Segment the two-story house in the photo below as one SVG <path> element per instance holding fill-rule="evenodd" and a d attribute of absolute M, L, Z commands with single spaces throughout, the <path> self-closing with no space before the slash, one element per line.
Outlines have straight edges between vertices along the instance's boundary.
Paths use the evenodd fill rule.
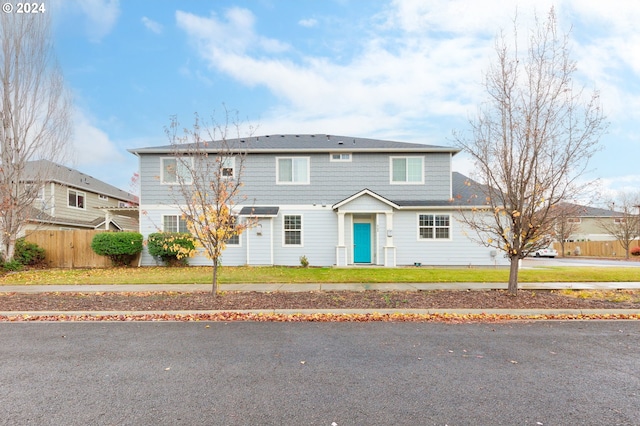
<path fill-rule="evenodd" d="M 38 195 L 32 207 L 24 233 L 34 229 L 59 230 L 88 229 L 100 229 L 138 231 L 138 197 L 72 168 L 45 160 L 26 162 L 25 171 L 25 184 L 29 185 L 34 181 L 39 182 Z"/>
<path fill-rule="evenodd" d="M 254 226 L 228 244 L 222 259 L 223 265 L 300 265 L 300 256 L 306 256 L 314 266 L 376 265 L 392 266 L 411 265 L 501 265 L 507 261 L 495 251 L 473 242 L 459 218 L 459 208 L 471 208 L 468 179 L 452 170 L 452 157 L 459 151 L 449 147 L 330 135 L 270 135 L 225 141 L 225 145 L 245 154 L 241 179 L 244 204 L 235 212 L 241 221 L 244 216 L 253 216 Z M 161 231 L 187 231 L 171 189 L 177 184 L 175 146 L 168 145 L 129 150 L 139 157 L 141 190 L 140 232 L 144 235 Z M 221 143 L 213 141 L 206 144 L 210 162 L 220 151 Z M 234 156 L 224 159 L 230 177 L 237 173 Z M 155 265 L 154 259 L 144 252 L 142 265 Z M 199 256 L 191 260 L 190 264 L 210 264 L 206 258 Z"/>

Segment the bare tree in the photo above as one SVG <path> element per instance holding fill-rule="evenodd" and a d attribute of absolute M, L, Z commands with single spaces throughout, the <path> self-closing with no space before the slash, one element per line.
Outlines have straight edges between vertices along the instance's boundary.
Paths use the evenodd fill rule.
<path fill-rule="evenodd" d="M 621 193 L 618 197 L 617 202 L 610 202 L 609 207 L 612 211 L 620 213 L 612 218 L 600 218 L 598 222 L 602 229 L 613 236 L 622 246 L 625 251 L 625 258 L 629 259 L 630 255 L 630 251 L 636 238 L 640 238 L 640 212 L 638 212 L 640 204 L 640 194 Z"/>
<path fill-rule="evenodd" d="M 555 217 L 554 228 L 554 236 L 559 243 L 561 248 L 561 256 L 564 257 L 566 253 L 565 250 L 565 243 L 579 230 L 580 224 L 580 216 L 586 212 L 585 206 L 569 203 L 561 203 L 555 206 L 555 210 L 553 216 Z"/>
<path fill-rule="evenodd" d="M 46 167 L 39 167 L 37 173 L 26 173 L 27 162 L 34 160 L 48 160 L 54 163 L 65 158 L 67 144 L 71 136 L 70 99 L 64 85 L 62 74 L 57 64 L 52 44 L 48 14 L 30 14 L 2 13 L 0 17 L 0 84 L 2 88 L 0 103 L 0 248 L 8 260 L 13 258 L 15 243 L 26 223 L 34 215 L 32 207 L 39 194 L 46 179 L 50 174 Z"/>
<path fill-rule="evenodd" d="M 230 124 L 228 111 L 225 113 L 225 123 L 202 127 L 197 113 L 192 129 L 185 129 L 179 134 L 179 124 L 175 116 L 166 131 L 172 145 L 174 161 L 167 163 L 164 173 L 176 181 L 174 197 L 184 219 L 198 246 L 202 247 L 205 254 L 213 263 L 212 286 L 212 295 L 217 295 L 218 269 L 222 253 L 231 239 L 238 237 L 253 224 L 253 219 L 249 217 L 239 220 L 237 208 L 246 198 L 241 193 L 246 148 L 240 138 L 240 127 L 237 121 Z M 228 135 L 232 128 L 236 131 L 237 139 L 229 139 Z M 203 131 L 206 137 L 202 136 Z"/>
<path fill-rule="evenodd" d="M 584 175 L 589 160 L 598 148 L 598 141 L 606 126 L 598 101 L 598 93 L 587 95 L 574 86 L 572 78 L 577 66 L 570 56 L 567 34 L 557 35 L 555 14 L 552 8 L 543 23 L 537 18 L 529 36 L 526 53 L 522 54 L 518 48 L 517 19 L 514 20 L 513 44 L 509 45 L 502 33 L 496 40 L 496 61 L 487 72 L 484 85 L 488 98 L 480 107 L 477 118 L 470 120 L 471 136 L 454 134 L 457 144 L 472 156 L 476 169 L 475 179 L 479 179 L 487 207 L 471 212 L 461 212 L 464 222 L 474 230 L 479 241 L 503 251 L 511 262 L 508 288 L 511 294 L 517 294 L 518 284 L 519 260 L 538 249 L 548 246 L 552 238 L 553 226 L 559 210 L 553 208 L 564 200 L 574 199 L 591 184 L 580 179 Z"/>

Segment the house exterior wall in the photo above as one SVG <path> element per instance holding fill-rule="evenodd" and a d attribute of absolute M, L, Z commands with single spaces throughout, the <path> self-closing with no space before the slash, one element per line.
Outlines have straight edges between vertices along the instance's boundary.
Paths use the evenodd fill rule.
<path fill-rule="evenodd" d="M 437 266 L 447 265 L 460 266 L 478 266 L 505 265 L 509 263 L 502 253 L 478 244 L 467 238 L 470 232 L 457 217 L 459 213 L 449 210 L 443 210 L 437 211 L 429 210 L 427 211 L 405 211 L 397 212 L 394 216 L 394 244 L 396 248 L 396 259 L 397 265 L 411 265 L 415 263 Z M 449 214 L 451 219 L 450 228 L 450 239 L 419 240 L 418 214 Z M 490 255 L 493 251 L 495 256 Z"/>
<path fill-rule="evenodd" d="M 420 156 L 424 158 L 424 184 L 391 184 L 390 179 L 390 156 L 404 156 L 392 153 L 362 153 L 354 152 L 350 162 L 332 162 L 328 153 L 291 155 L 279 154 L 250 154 L 246 156 L 242 178 L 244 185 L 241 194 L 256 205 L 315 204 L 333 204 L 348 197 L 365 188 L 391 200 L 448 200 L 451 196 L 450 153 L 428 153 L 421 155 L 409 154 L 405 156 Z M 171 191 L 176 186 L 160 183 L 161 159 L 164 155 L 142 155 L 140 159 L 141 191 L 141 204 L 160 204 L 170 202 L 179 202 L 178 191 Z M 276 157 L 309 157 L 310 177 L 310 184 L 276 184 Z"/>
<path fill-rule="evenodd" d="M 96 207 L 117 207 L 122 200 L 111 197 L 103 199 L 96 193 L 90 192 L 85 189 L 81 190 L 70 187 L 54 182 L 49 182 L 44 185 L 43 194 L 43 198 L 35 201 L 34 207 L 59 220 L 75 221 L 85 224 L 99 218 L 101 219 L 105 217 L 105 213 Z M 69 206 L 69 190 L 84 194 L 84 208 L 80 208 Z M 59 229 L 61 225 L 50 225 L 45 228 L 44 225 L 38 225 L 37 229 Z"/>
<path fill-rule="evenodd" d="M 606 221 L 613 225 L 614 217 L 608 217 L 597 218 L 591 217 L 582 217 L 578 225 L 576 231 L 572 234 L 570 239 L 578 241 L 608 241 L 615 240 L 615 237 L 610 234 L 602 227 L 601 223 Z"/>

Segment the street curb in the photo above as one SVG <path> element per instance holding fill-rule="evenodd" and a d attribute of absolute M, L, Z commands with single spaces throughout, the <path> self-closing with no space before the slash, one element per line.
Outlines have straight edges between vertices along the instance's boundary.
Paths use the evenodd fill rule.
<path fill-rule="evenodd" d="M 318 314 L 339 316 L 344 315 L 472 315 L 502 315 L 526 317 L 563 315 L 572 316 L 640 315 L 640 309 L 508 309 L 453 309 L 439 308 L 437 309 L 255 309 L 233 310 L 178 310 L 156 311 L 0 311 L 0 317 L 37 316 L 121 316 L 148 316 L 159 315 L 180 316 L 213 315 L 226 313 L 235 314 L 274 315 L 314 315 Z"/>

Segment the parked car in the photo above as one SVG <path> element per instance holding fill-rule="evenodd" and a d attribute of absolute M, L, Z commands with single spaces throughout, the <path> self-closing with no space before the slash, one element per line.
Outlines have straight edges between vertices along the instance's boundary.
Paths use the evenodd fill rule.
<path fill-rule="evenodd" d="M 558 254 L 557 250 L 556 250 L 552 248 L 544 248 L 538 250 L 534 252 L 534 256 L 537 257 L 544 257 L 555 258 Z"/>

